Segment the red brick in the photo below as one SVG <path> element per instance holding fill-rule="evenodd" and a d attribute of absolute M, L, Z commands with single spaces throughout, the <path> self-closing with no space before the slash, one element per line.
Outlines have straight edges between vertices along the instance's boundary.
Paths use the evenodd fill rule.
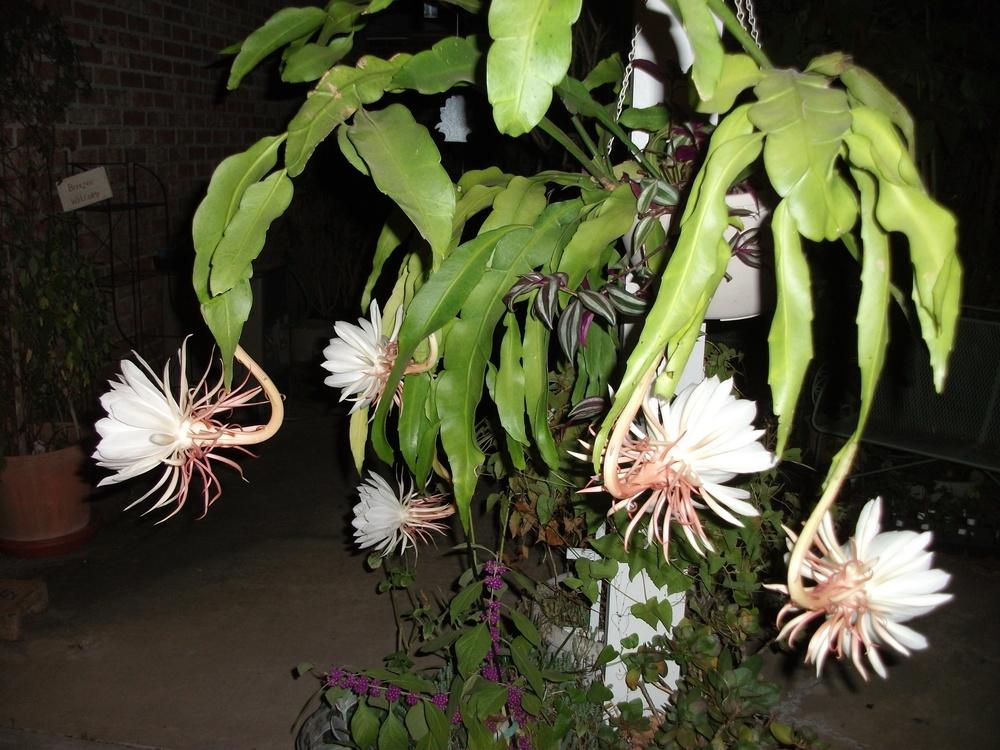
<path fill-rule="evenodd" d="M 145 34 L 149 32 L 149 21 L 148 19 L 138 15 L 130 15 L 128 18 L 128 27 L 130 31 Z"/>
<path fill-rule="evenodd" d="M 86 129 L 81 131 L 81 141 L 83 146 L 95 146 L 107 144 L 108 138 L 108 134 L 107 129 Z"/>
<path fill-rule="evenodd" d="M 102 13 L 102 22 L 104 26 L 123 28 L 126 26 L 126 16 L 124 12 L 105 7 Z"/>
<path fill-rule="evenodd" d="M 122 87 L 129 88 L 141 88 L 143 84 L 143 78 L 142 74 L 134 72 L 130 70 L 123 70 L 120 74 L 120 83 Z"/>
<path fill-rule="evenodd" d="M 143 127 L 146 123 L 146 117 L 144 112 L 140 110 L 130 109 L 123 112 L 123 125 L 126 127 Z"/>

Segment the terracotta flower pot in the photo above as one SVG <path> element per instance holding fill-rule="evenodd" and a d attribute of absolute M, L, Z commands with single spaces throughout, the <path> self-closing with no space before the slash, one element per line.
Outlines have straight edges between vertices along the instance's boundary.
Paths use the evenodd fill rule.
<path fill-rule="evenodd" d="M 14 556 L 29 557 L 59 554 L 72 550 L 89 540 L 94 531 L 89 504 L 85 502 L 92 488 L 82 480 L 79 473 L 85 459 L 82 448 L 75 446 L 35 455 L 6 457 L 0 473 L 0 551 Z"/>

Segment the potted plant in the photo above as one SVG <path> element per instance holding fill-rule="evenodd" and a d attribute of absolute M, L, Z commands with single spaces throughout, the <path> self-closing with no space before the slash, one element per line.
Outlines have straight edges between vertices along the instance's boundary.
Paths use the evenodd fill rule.
<path fill-rule="evenodd" d="M 81 475 L 85 458 L 80 443 L 95 396 L 96 379 L 105 362 L 106 336 L 101 327 L 103 305 L 92 273 L 76 252 L 72 220 L 55 209 L 52 163 L 57 154 L 55 127 L 81 83 L 74 48 L 56 18 L 48 11 L 27 3 L 17 3 L 2 31 L 4 86 L 0 101 L 5 128 L 0 145 L 0 219 L 2 223 L 0 262 L 0 343 L 0 386 L 5 398 L 0 427 L 2 462 L 0 466 L 0 550 L 13 554 L 42 554 L 60 551 L 84 541 L 92 531 L 89 505 L 84 502 L 91 488 Z M 39 78 L 40 69 L 50 74 Z"/>

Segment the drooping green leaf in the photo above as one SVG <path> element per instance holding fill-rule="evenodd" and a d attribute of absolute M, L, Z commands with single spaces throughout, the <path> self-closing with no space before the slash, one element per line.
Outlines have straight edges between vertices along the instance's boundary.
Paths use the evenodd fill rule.
<path fill-rule="evenodd" d="M 366 750 L 374 745 L 378 738 L 379 726 L 379 720 L 375 711 L 368 706 L 366 699 L 361 699 L 357 704 L 350 722 L 351 737 L 361 750 Z"/>
<path fill-rule="evenodd" d="M 391 62 L 372 56 L 365 56 L 359 60 L 355 66 L 335 66 L 322 77 L 289 124 L 285 158 L 285 164 L 290 176 L 294 177 L 301 173 L 316 147 L 339 125 L 347 120 L 361 105 L 373 103 L 381 98 L 401 63 L 397 61 Z"/>
<path fill-rule="evenodd" d="M 419 701 L 408 709 L 404 719 L 406 728 L 411 738 L 415 741 L 419 741 L 429 733 L 429 729 L 424 712 L 424 701 Z"/>
<path fill-rule="evenodd" d="M 522 354 L 525 380 L 525 406 L 535 446 L 544 462 L 549 468 L 558 469 L 560 460 L 559 452 L 548 423 L 548 365 L 550 332 L 541 321 L 530 314 L 525 323 Z"/>
<path fill-rule="evenodd" d="M 353 33 L 351 35 L 336 37 L 327 45 L 312 43 L 305 44 L 289 54 L 284 63 L 281 74 L 282 80 L 291 83 L 302 83 L 319 79 L 328 70 L 350 52 L 353 46 Z"/>
<path fill-rule="evenodd" d="M 518 636 L 510 643 L 510 650 L 514 663 L 521 675 L 525 677 L 532 690 L 539 695 L 543 695 L 545 685 L 539 667 L 531 656 L 531 644 L 522 636 Z"/>
<path fill-rule="evenodd" d="M 724 50 L 716 20 L 704 0 L 677 0 L 677 6 L 680 13 L 680 19 L 691 46 L 693 54 L 692 78 L 700 99 L 707 100 L 712 98 L 723 71 Z"/>
<path fill-rule="evenodd" d="M 480 623 L 465 632 L 455 643 L 455 650 L 457 662 L 456 666 L 460 675 L 467 678 L 477 672 L 491 646 L 491 640 L 488 628 L 485 623 Z"/>
<path fill-rule="evenodd" d="M 639 108 L 631 107 L 624 109 L 619 119 L 619 124 L 626 128 L 655 132 L 665 127 L 670 121 L 669 113 L 665 107 L 658 105 Z"/>
<path fill-rule="evenodd" d="M 775 453 L 779 456 L 783 454 L 792 425 L 794 413 L 806 371 L 814 353 L 811 326 L 813 315 L 810 275 L 803 249 L 786 201 L 781 201 L 775 209 L 771 222 L 773 235 L 777 289 L 777 304 L 768 338 L 769 346 L 769 371 L 768 380 L 772 391 L 773 411 L 780 419 Z"/>
<path fill-rule="evenodd" d="M 370 176 L 370 174 L 367 166 L 348 137 L 348 129 L 344 127 L 337 127 L 336 133 L 337 144 L 346 160 L 363 175 Z"/>
<path fill-rule="evenodd" d="M 889 340 L 889 309 L 891 277 L 891 261 L 888 237 L 874 215 L 878 190 L 875 178 L 870 173 L 860 170 L 852 170 L 852 174 L 859 189 L 861 209 L 861 234 L 863 246 L 861 278 L 862 286 L 856 319 L 858 334 L 858 361 L 861 379 L 859 412 L 855 436 L 860 440 L 866 425 L 884 363 Z"/>
<path fill-rule="evenodd" d="M 441 164 L 441 156 L 426 128 L 416 122 L 407 108 L 397 103 L 380 111 L 370 112 L 362 110 L 355 117 L 348 135 L 367 165 L 378 189 L 389 197 L 405 212 L 436 255 L 443 255 L 450 242 L 455 205 L 455 188 Z"/>
<path fill-rule="evenodd" d="M 227 85 L 228 90 L 236 89 L 243 77 L 248 73 L 262 60 L 270 54 L 286 44 L 310 34 L 321 26 L 327 17 L 323 9 L 314 7 L 283 8 L 266 21 L 263 26 L 251 33 L 242 44 L 238 53 L 233 61 Z"/>
<path fill-rule="evenodd" d="M 405 221 L 404 216 L 398 208 L 394 208 L 390 213 L 381 231 L 377 241 L 372 263 L 372 270 L 368 277 L 362 294 L 361 305 L 362 311 L 366 311 L 369 307 L 373 290 L 381 274 L 382 269 L 385 263 L 400 244 L 406 240 L 412 230 L 412 225 Z"/>
<path fill-rule="evenodd" d="M 514 224 L 531 225 L 546 207 L 545 186 L 543 182 L 520 176 L 511 178 L 503 191 L 494 200 L 493 209 L 483 222 L 480 233 Z"/>
<path fill-rule="evenodd" d="M 764 163 L 769 179 L 778 194 L 789 201 L 787 208 L 801 234 L 814 241 L 835 240 L 852 228 L 857 214 L 857 206 L 853 191 L 833 167 L 845 136 L 851 125 L 851 116 L 846 95 L 842 90 L 830 88 L 828 79 L 822 76 L 789 70 L 771 70 L 754 89 L 759 101 L 751 106 L 749 116 L 755 126 L 767 134 L 764 150 Z"/>
<path fill-rule="evenodd" d="M 419 344 L 452 320 L 480 279 L 497 244 L 512 231 L 529 232 L 526 228 L 506 227 L 479 236 L 458 247 L 418 291 L 411 302 L 399 333 L 396 364 L 387 381 L 385 392 L 392 392 L 401 379 L 405 367 Z M 378 455 L 387 461 L 392 461 L 392 450 L 386 439 L 384 426 L 390 400 L 382 399 L 372 421 L 372 443 Z"/>
<path fill-rule="evenodd" d="M 646 318 L 638 342 L 628 360 L 625 372 L 611 407 L 595 440 L 594 455 L 598 462 L 611 429 L 631 395 L 667 347 L 671 345 L 669 374 L 675 378 L 679 376 L 697 338 L 710 298 L 723 277 L 731 253 L 728 245 L 722 238 L 730 217 L 724 195 L 741 172 L 760 155 L 762 135 L 755 132 L 747 114 L 747 105 L 733 111 L 719 124 L 710 141 L 704 165 L 693 183 L 689 200 L 681 221 L 678 242 L 664 272 L 656 298 Z M 672 394 L 665 392 L 660 394 L 667 398 Z"/>
<path fill-rule="evenodd" d="M 515 608 L 511 607 L 507 607 L 506 612 L 511 619 L 515 627 L 530 644 L 536 647 L 541 647 L 541 640 L 539 632 L 532 621 L 522 613 Z"/>
<path fill-rule="evenodd" d="M 395 715 L 392 711 L 389 711 L 384 720 L 379 731 L 377 743 L 378 750 L 406 750 L 409 746 L 409 737 L 406 729 L 403 724 Z"/>
<path fill-rule="evenodd" d="M 577 288 L 588 271 L 595 267 L 604 248 L 624 235 L 631 227 L 636 217 L 636 200 L 629 185 L 622 184 L 609 194 L 587 217 L 579 226 L 563 252 L 559 265 L 558 270 L 568 275 L 567 288 L 573 290 Z"/>
<path fill-rule="evenodd" d="M 209 287 L 213 296 L 226 292 L 244 278 L 249 277 L 249 266 L 263 248 L 267 232 L 272 222 L 286 210 L 291 201 L 293 190 L 292 183 L 283 169 L 279 170 L 261 181 L 247 188 L 236 212 L 224 230 L 222 238 L 211 257 Z"/>
<path fill-rule="evenodd" d="M 347 0 L 334 0 L 326 5 L 327 19 L 324 24 L 321 34 L 321 41 L 328 41 L 330 37 L 336 34 L 349 34 L 362 26 L 357 21 L 366 9 L 364 5 Z"/>
<path fill-rule="evenodd" d="M 439 708 L 429 704 L 425 704 L 424 715 L 426 722 L 430 731 L 420 746 L 420 750 L 447 750 L 449 744 L 450 730 L 449 720 Z"/>
<path fill-rule="evenodd" d="M 497 195 L 501 193 L 503 188 L 499 186 L 490 186 L 479 184 L 474 184 L 469 189 L 459 193 L 461 197 L 457 200 L 453 224 L 451 245 L 457 245 L 465 231 L 465 226 L 469 219 L 483 210 L 493 205 Z"/>
<path fill-rule="evenodd" d="M 429 467 L 433 453 L 434 442 L 437 432 L 437 422 L 428 418 L 424 406 L 430 395 L 432 384 L 428 373 L 408 375 L 403 382 L 403 406 L 400 410 L 398 426 L 399 447 L 406 463 L 417 479 L 417 485 L 421 486 L 421 472 L 418 467 Z"/>
<path fill-rule="evenodd" d="M 709 98 L 699 101 L 696 107 L 697 111 L 703 113 L 721 113 L 729 111 L 732 107 L 737 97 L 746 89 L 756 85 L 760 81 L 762 73 L 759 67 L 747 54 L 726 54 L 723 59 L 721 74 L 713 95 Z"/>
<path fill-rule="evenodd" d="M 277 160 L 277 151 L 285 136 L 266 136 L 243 152 L 228 157 L 221 162 L 212 175 L 206 195 L 196 210 L 192 223 L 192 236 L 196 255 L 194 275 L 194 288 L 200 302 L 205 303 L 210 300 L 209 284 L 210 262 L 226 228 L 238 209 L 248 187 L 257 183 L 272 169 Z"/>
<path fill-rule="evenodd" d="M 883 112 L 900 130 L 905 140 L 910 156 L 914 158 L 915 138 L 915 128 L 913 119 L 906 107 L 883 83 L 867 70 L 855 64 L 851 56 L 841 52 L 835 52 L 813 59 L 805 70 L 833 77 L 839 77 L 847 89 L 850 96 L 861 104 Z"/>
<path fill-rule="evenodd" d="M 249 316 L 252 304 L 252 293 L 249 279 L 243 279 L 226 292 L 200 305 L 202 316 L 218 345 L 224 369 L 225 387 L 230 388 L 232 381 L 232 362 L 242 329 Z"/>
<path fill-rule="evenodd" d="M 447 337 L 444 372 L 439 376 L 438 399 L 441 422 L 441 440 L 451 468 L 455 501 L 464 525 L 470 523 L 469 508 L 478 477 L 478 471 L 485 458 L 474 440 L 477 405 L 481 399 L 486 365 L 491 352 L 494 331 L 505 309 L 503 298 L 518 277 L 549 260 L 563 233 L 566 221 L 572 221 L 565 209 L 565 204 L 558 204 L 545 211 L 533 229 L 513 232 L 498 242 L 487 269 L 463 305 L 460 318 L 454 323 Z"/>
<path fill-rule="evenodd" d="M 463 621 L 468 617 L 470 608 L 483 596 L 484 584 L 481 580 L 461 590 L 451 601 L 449 605 L 449 614 L 453 623 L 459 623 Z"/>
<path fill-rule="evenodd" d="M 624 77 L 624 67 L 619 53 L 614 53 L 599 61 L 585 77 L 582 82 L 585 88 L 590 91 L 602 85 L 611 84 L 619 85 Z"/>
<path fill-rule="evenodd" d="M 879 181 L 875 215 L 884 230 L 902 232 L 908 240 L 913 273 L 913 296 L 924 339 L 928 347 L 936 389 L 943 389 L 947 374 L 948 357 L 953 344 L 960 308 L 962 268 L 957 255 L 957 231 L 955 216 L 931 198 L 923 187 L 916 168 L 886 114 L 866 107 L 852 108 L 852 132 L 847 138 L 851 162 L 873 173 Z"/>
<path fill-rule="evenodd" d="M 413 89 L 423 94 L 431 94 L 442 93 L 461 83 L 474 83 L 476 76 L 476 70 L 480 60 L 481 54 L 475 37 L 447 37 L 427 50 L 417 53 L 404 64 L 393 78 L 393 88 Z"/>
<path fill-rule="evenodd" d="M 349 444 L 354 466 L 359 475 L 362 473 L 368 434 L 368 419 L 369 407 L 366 406 L 352 413 L 349 422 Z"/>
<path fill-rule="evenodd" d="M 500 365 L 498 371 L 494 398 L 501 425 L 510 437 L 523 445 L 529 444 L 524 422 L 524 373 L 521 362 L 522 355 L 521 336 L 517 318 L 513 313 L 507 313 L 504 317 L 505 333 L 501 342 L 500 353 Z"/>
<path fill-rule="evenodd" d="M 552 89 L 566 75 L 572 52 L 572 25 L 577 19 L 581 10 L 582 0 L 492 0 L 488 17 L 489 34 L 494 41 L 488 52 L 486 68 L 487 90 L 497 129 L 511 136 L 520 135 L 532 129 L 542 120 L 551 103 Z"/>

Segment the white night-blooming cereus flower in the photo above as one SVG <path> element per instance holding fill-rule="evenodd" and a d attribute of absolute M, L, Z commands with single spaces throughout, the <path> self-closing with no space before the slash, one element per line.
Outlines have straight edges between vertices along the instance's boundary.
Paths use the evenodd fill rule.
<path fill-rule="evenodd" d="M 404 482 L 400 479 L 398 493 L 381 476 L 370 471 L 367 477 L 358 488 L 360 501 L 354 508 L 355 541 L 361 549 L 373 548 L 384 556 L 390 554 L 398 547 L 401 554 L 410 545 L 416 546 L 419 541 L 427 541 L 432 531 L 442 532 L 446 525 L 437 522 L 455 513 L 454 505 L 442 502 L 444 495 L 421 495 L 414 489 L 407 490 Z"/>
<path fill-rule="evenodd" d="M 868 679 L 862 656 L 881 677 L 886 677 L 886 670 L 878 651 L 884 645 L 904 655 L 927 647 L 927 638 L 902 623 L 929 612 L 953 597 L 943 592 L 951 577 L 944 571 L 932 568 L 932 553 L 927 551 L 932 533 L 903 530 L 880 533 L 881 497 L 865 504 L 857 522 L 855 536 L 842 546 L 837 541 L 830 513 L 825 514 L 811 549 L 806 554 L 799 573 L 817 584 L 807 590 L 809 601 L 807 608 L 789 601 L 778 615 L 779 626 L 788 614 L 799 612 L 784 624 L 777 639 L 788 639 L 789 646 L 811 621 L 824 620 L 810 640 L 805 659 L 806 663 L 815 663 L 818 677 L 829 654 L 849 658 L 863 678 Z M 772 584 L 769 588 L 788 594 L 788 587 Z"/>
<path fill-rule="evenodd" d="M 150 471 L 162 468 L 162 475 L 154 487 L 128 507 L 133 506 L 159 492 L 151 511 L 175 502 L 177 506 L 161 521 L 176 514 L 185 503 L 194 474 L 203 481 L 202 497 L 205 511 L 221 494 L 221 486 L 213 471 L 212 461 L 219 461 L 243 473 L 234 461 L 215 452 L 219 448 L 231 448 L 250 453 L 236 444 L 243 429 L 223 422 L 217 417 L 235 408 L 248 405 L 262 389 L 242 387 L 232 392 L 223 392 L 221 380 L 210 389 L 204 376 L 194 388 L 189 388 L 186 373 L 186 344 L 179 351 L 179 389 L 175 398 L 170 383 L 170 361 L 165 365 L 162 379 L 158 378 L 146 362 L 136 354 L 141 367 L 129 360 L 123 360 L 118 380 L 110 381 L 111 389 L 99 399 L 107 415 L 96 423 L 100 441 L 93 456 L 99 465 L 115 472 L 101 480 L 98 486 L 120 483 Z"/>
<path fill-rule="evenodd" d="M 649 541 L 658 540 L 667 556 L 671 523 L 679 524 L 691 546 L 700 553 L 713 548 L 698 517 L 697 508 L 706 506 L 727 522 L 741 526 L 738 516 L 755 516 L 759 513 L 748 501 L 749 491 L 724 484 L 738 475 L 765 471 L 775 464 L 774 456 L 758 441 L 765 431 L 752 427 L 757 410 L 754 402 L 737 398 L 732 394 L 733 380 L 721 381 L 714 376 L 684 390 L 671 403 L 650 394 L 642 402 L 641 417 L 637 415 L 619 441 L 612 437 L 605 454 L 604 484 L 584 491 L 606 491 L 615 498 L 608 515 L 625 509 L 631 518 L 625 534 L 626 545 L 640 521 L 648 515 L 647 537 Z"/>
<path fill-rule="evenodd" d="M 382 317 L 377 301 L 372 300 L 370 311 L 370 319 L 360 318 L 357 325 L 338 320 L 334 325 L 336 336 L 323 351 L 324 361 L 322 367 L 332 373 L 323 381 L 326 385 L 341 389 L 341 401 L 349 399 L 354 401 L 350 413 L 379 402 L 396 359 L 398 351 L 397 338 L 402 320 L 402 308 L 398 308 L 393 329 L 388 337 L 382 333 Z"/>

